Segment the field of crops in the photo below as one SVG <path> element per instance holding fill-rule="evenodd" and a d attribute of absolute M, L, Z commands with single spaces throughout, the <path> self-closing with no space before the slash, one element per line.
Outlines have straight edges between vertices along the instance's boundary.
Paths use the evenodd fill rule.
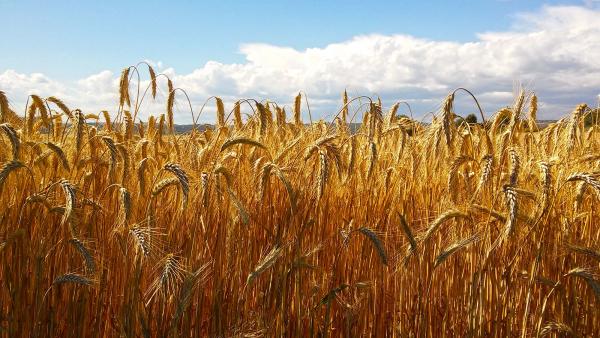
<path fill-rule="evenodd" d="M 30 95 L 25 113 L 16 114 L 5 93 L 0 92 L 0 337 L 152 337 L 175 336 L 249 337 L 361 337 L 418 337 L 467 336 L 482 337 L 597 336 L 600 332 L 600 201 L 600 128 L 583 124 L 591 109 L 581 104 L 564 118 L 541 130 L 536 125 L 537 97 L 522 90 L 513 104 L 475 123 L 466 123 L 453 108 L 454 97 L 471 94 L 461 89 L 449 94 L 430 125 L 397 114 L 402 102 L 386 108 L 377 99 L 342 97 L 333 121 L 309 121 L 306 96 L 299 94 L 289 111 L 271 101 L 244 100 L 226 108 L 220 98 L 210 98 L 202 114 L 216 113 L 216 128 L 174 134 L 174 103 L 187 104 L 185 92 L 150 68 L 149 88 L 139 88 L 135 77 L 146 68 L 127 67 L 121 75 L 119 110 L 96 115 L 69 109 L 59 98 Z M 142 101 L 153 100 L 160 89 L 168 93 L 163 114 L 142 122 L 139 118 Z M 350 122 L 363 122 L 351 131 Z"/>

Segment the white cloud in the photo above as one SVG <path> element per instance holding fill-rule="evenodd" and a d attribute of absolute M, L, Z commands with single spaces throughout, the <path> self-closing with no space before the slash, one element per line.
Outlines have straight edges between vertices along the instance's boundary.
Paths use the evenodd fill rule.
<path fill-rule="evenodd" d="M 286 47 L 253 43 L 241 45 L 240 50 L 247 60 L 243 63 L 227 65 L 213 60 L 187 74 L 179 74 L 172 68 L 165 68 L 163 62 L 147 61 L 160 71 L 171 76 L 176 86 L 186 90 L 196 110 L 210 95 L 218 95 L 230 102 L 238 98 L 270 99 L 286 105 L 300 89 L 309 95 L 313 117 L 330 117 L 338 107 L 340 94 L 346 87 L 352 95 L 380 95 L 387 106 L 398 100 L 407 100 L 420 115 L 437 109 L 446 94 L 457 87 L 465 87 L 474 92 L 488 114 L 505 105 L 510 104 L 516 83 L 522 83 L 538 94 L 542 109 L 539 113 L 540 118 L 552 118 L 568 113 L 577 103 L 586 102 L 595 105 L 600 88 L 600 11 L 593 6 L 581 7 L 544 7 L 536 13 L 523 13 L 516 16 L 511 29 L 503 32 L 487 32 L 479 34 L 475 41 L 463 43 L 422 39 L 406 35 L 364 35 L 320 48 L 301 50 Z M 54 95 L 61 97 L 71 106 L 90 111 L 105 109 L 114 110 L 117 100 L 118 72 L 105 71 L 71 83 L 61 83 L 38 73 L 20 74 L 10 69 L 0 73 L 0 89 L 8 93 L 14 105 L 23 104 L 27 94 Z M 164 109 L 164 94 L 166 85 L 161 79 L 162 97 L 154 104 L 145 101 L 144 113 L 161 113 Z M 178 103 L 180 110 L 178 122 L 183 123 L 191 121 L 182 96 Z M 462 98 L 457 104 L 457 111 L 465 113 L 473 111 L 473 104 Z M 214 108 L 212 102 L 201 120 L 212 120 Z M 132 85 L 132 96 L 137 90 Z"/>

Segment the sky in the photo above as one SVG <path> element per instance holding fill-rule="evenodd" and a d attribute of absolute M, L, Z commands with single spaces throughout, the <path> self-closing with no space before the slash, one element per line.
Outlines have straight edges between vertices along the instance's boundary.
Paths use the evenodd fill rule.
<path fill-rule="evenodd" d="M 313 118 L 331 118 L 339 108 L 341 92 L 346 89 L 351 96 L 367 95 L 381 98 L 385 107 L 402 100 L 408 102 L 417 118 L 439 110 L 443 98 L 455 88 L 464 87 L 474 92 L 488 116 L 512 102 L 519 86 L 538 95 L 540 106 L 538 117 L 551 119 L 567 114 L 579 103 L 598 104 L 600 89 L 600 1 L 518 1 L 514 0 L 409 2 L 403 1 L 119 1 L 0 1 L 3 35 L 0 50 L 0 90 L 7 94 L 15 111 L 23 112 L 28 94 L 60 97 L 71 107 L 94 113 L 106 109 L 114 112 L 117 107 L 119 74 L 123 68 L 144 61 L 173 79 L 174 85 L 187 91 L 196 114 L 207 99 L 214 95 L 222 97 L 228 105 L 241 98 L 268 99 L 288 106 L 300 90 L 307 94 Z M 155 101 L 145 99 L 141 116 L 162 114 L 165 109 L 166 84 L 161 79 L 159 94 Z M 177 96 L 176 123 L 190 123 L 191 117 L 183 97 Z M 455 106 L 458 114 L 471 113 L 474 109 L 471 101 L 460 95 Z M 210 103 L 199 118 L 204 122 L 214 121 L 214 103 Z M 142 91 L 148 84 L 148 73 L 140 67 Z M 134 96 L 137 88 L 134 81 L 131 89 Z"/>

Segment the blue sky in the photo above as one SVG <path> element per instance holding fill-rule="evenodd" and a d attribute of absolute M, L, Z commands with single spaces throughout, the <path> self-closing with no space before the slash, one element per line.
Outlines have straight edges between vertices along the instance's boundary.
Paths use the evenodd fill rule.
<path fill-rule="evenodd" d="M 2 43 L 4 52 L 0 54 L 0 69 L 14 69 L 21 72 L 41 72 L 58 79 L 76 78 L 106 69 L 119 69 L 127 64 L 146 59 L 161 60 L 181 72 L 189 72 L 211 59 L 226 63 L 243 62 L 243 56 L 238 51 L 240 44 L 257 42 L 303 49 L 346 40 L 358 35 L 371 33 L 388 34 L 401 33 L 434 40 L 471 41 L 479 32 L 503 30 L 510 28 L 512 16 L 520 12 L 534 10 L 545 4 L 583 4 L 581 1 L 312 1 L 63 1 L 0 1 L 5 30 Z"/>
<path fill-rule="evenodd" d="M 25 102 L 28 94 L 62 97 L 70 106 L 91 112 L 114 108 L 120 70 L 145 59 L 188 92 L 195 107 L 212 95 L 222 96 L 227 104 L 241 98 L 271 99 L 286 105 L 300 89 L 308 94 L 317 117 L 329 117 L 338 105 L 340 92 L 347 88 L 352 95 L 380 96 L 386 106 L 400 100 L 408 101 L 419 116 L 437 110 L 446 93 L 459 86 L 471 89 L 490 113 L 511 103 L 516 87 L 523 84 L 527 90 L 538 94 L 542 119 L 566 115 L 577 103 L 597 104 L 600 86 L 600 0 L 570 1 L 438 1 L 416 2 L 386 1 L 169 1 L 0 1 L 3 32 L 0 56 L 0 90 L 6 92 L 17 111 Z M 155 103 L 149 102 L 145 114 L 158 114 L 165 109 L 160 97 Z M 472 109 L 467 100 L 458 99 L 457 109 Z M 190 115 L 182 111 L 178 121 L 186 123 Z"/>

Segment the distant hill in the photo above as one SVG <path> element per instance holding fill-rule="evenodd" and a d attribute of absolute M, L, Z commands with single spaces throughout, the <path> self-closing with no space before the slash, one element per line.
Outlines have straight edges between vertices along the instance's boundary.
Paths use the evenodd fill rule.
<path fill-rule="evenodd" d="M 175 127 L 175 132 L 179 134 L 183 133 L 187 133 L 191 131 L 194 125 L 190 124 L 177 124 L 173 127 Z M 552 123 L 558 122 L 555 120 L 539 120 L 537 121 L 539 129 L 543 129 Z M 200 131 L 203 131 L 207 129 L 214 129 L 214 125 L 210 124 L 199 124 L 195 127 Z M 356 132 L 360 128 L 360 123 L 350 123 L 349 128 L 352 133 Z M 102 127 L 103 123 L 98 122 L 98 127 Z M 428 123 L 423 123 L 424 125 L 428 125 Z M 95 125 L 97 124 L 92 124 Z"/>
<path fill-rule="evenodd" d="M 189 124 L 184 124 L 180 125 L 175 125 L 175 129 L 176 133 L 186 133 L 192 130 L 193 125 Z M 543 129 L 552 123 L 558 122 L 555 120 L 539 120 L 537 121 L 539 129 Z M 360 128 L 360 123 L 350 123 L 349 128 L 352 133 L 356 132 Z M 201 131 L 209 128 L 214 130 L 214 125 L 210 124 L 203 124 L 196 127 Z M 423 123 L 426 125 L 428 123 Z"/>
<path fill-rule="evenodd" d="M 537 124 L 540 129 L 544 129 L 545 128 L 552 123 L 554 123 L 558 121 L 556 120 L 537 120 Z"/>

